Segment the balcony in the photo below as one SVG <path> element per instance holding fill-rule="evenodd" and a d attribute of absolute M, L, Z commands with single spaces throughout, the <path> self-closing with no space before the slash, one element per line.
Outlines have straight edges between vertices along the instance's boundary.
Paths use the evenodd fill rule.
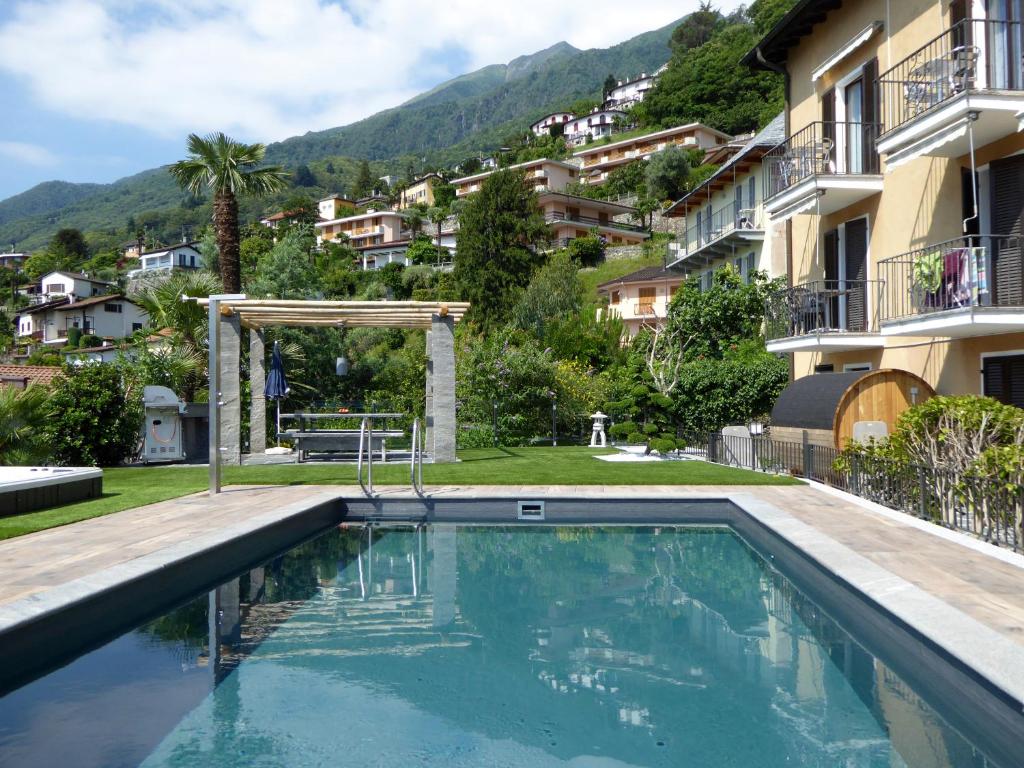
<path fill-rule="evenodd" d="M 965 337 L 1024 331 L 1024 239 L 1019 236 L 981 235 L 955 239 L 928 246 L 879 262 L 879 275 L 885 282 L 881 306 L 881 330 L 883 335 L 907 335 Z"/>
<path fill-rule="evenodd" d="M 886 167 L 890 169 L 920 156 L 959 157 L 970 152 L 972 136 L 974 146 L 979 147 L 1021 131 L 1024 108 L 1024 62 L 1021 55 L 1023 40 L 1021 22 L 968 19 L 958 23 L 882 74 L 879 80 L 882 108 L 883 132 L 877 143 L 878 151 L 886 155 Z"/>
<path fill-rule="evenodd" d="M 575 223 L 588 227 L 592 227 L 636 233 L 645 237 L 649 234 L 644 227 L 638 225 L 615 221 L 611 219 L 602 219 L 580 215 L 557 212 L 550 212 L 545 215 L 546 224 Z"/>
<path fill-rule="evenodd" d="M 880 281 L 819 280 L 802 284 L 772 295 L 766 305 L 766 330 L 767 348 L 769 352 L 815 351 L 834 352 L 884 347 L 884 341 L 878 332 L 877 314 L 881 289 Z"/>
<path fill-rule="evenodd" d="M 754 208 L 737 208 L 735 204 L 724 206 L 707 217 L 702 217 L 700 222 L 688 227 L 681 240 L 669 243 L 669 266 L 680 265 L 690 268 L 703 267 L 720 258 L 734 255 L 737 248 L 748 248 L 751 243 L 764 241 L 764 212 L 761 206 Z"/>
<path fill-rule="evenodd" d="M 882 178 L 879 174 L 879 159 L 875 145 L 879 124 L 855 122 L 814 122 L 768 152 L 762 162 L 766 198 L 764 208 L 774 221 L 782 221 L 802 212 L 823 215 L 831 214 L 882 191 Z"/>

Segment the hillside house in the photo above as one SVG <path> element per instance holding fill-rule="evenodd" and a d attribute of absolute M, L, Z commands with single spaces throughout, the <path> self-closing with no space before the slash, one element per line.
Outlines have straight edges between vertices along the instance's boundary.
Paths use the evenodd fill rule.
<path fill-rule="evenodd" d="M 579 146 L 591 141 L 611 136 L 617 125 L 622 124 L 627 118 L 626 113 L 620 110 L 596 108 L 586 116 L 576 117 L 571 121 L 564 124 L 563 131 L 563 136 L 567 144 L 571 146 Z"/>
<path fill-rule="evenodd" d="M 146 312 L 130 299 L 120 294 L 109 294 L 82 298 L 71 295 L 59 298 L 21 310 L 15 317 L 16 331 L 16 340 L 22 342 L 33 342 L 59 346 L 67 344 L 69 328 L 80 328 L 84 335 L 93 335 L 112 340 L 126 338 L 144 327 L 148 319 Z"/>
<path fill-rule="evenodd" d="M 575 114 L 567 112 L 555 112 L 545 116 L 533 123 L 530 127 L 531 132 L 538 137 L 548 136 L 552 134 L 552 129 L 556 126 L 564 126 L 575 119 Z"/>
<path fill-rule="evenodd" d="M 346 197 L 338 195 L 331 195 L 318 201 L 318 212 L 320 220 L 334 220 L 355 212 L 356 208 L 356 202 Z"/>
<path fill-rule="evenodd" d="M 607 298 L 607 313 L 623 321 L 630 338 L 634 337 L 643 327 L 659 327 L 665 322 L 669 303 L 686 278 L 683 272 L 659 266 L 645 268 L 596 286 L 598 293 Z"/>
<path fill-rule="evenodd" d="M 404 214 L 388 210 L 370 210 L 364 213 L 319 222 L 315 225 L 318 244 L 344 238 L 355 248 L 388 244 L 408 239 Z"/>
<path fill-rule="evenodd" d="M 202 268 L 202 254 L 197 250 L 198 241 L 184 242 L 174 246 L 152 250 L 141 254 L 139 268 L 129 271 L 127 275 L 129 279 L 180 270 L 197 269 Z"/>

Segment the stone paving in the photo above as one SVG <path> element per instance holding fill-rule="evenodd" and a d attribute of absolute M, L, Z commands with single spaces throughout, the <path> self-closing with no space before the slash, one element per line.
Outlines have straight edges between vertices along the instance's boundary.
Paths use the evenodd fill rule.
<path fill-rule="evenodd" d="M 872 510 L 855 501 L 808 486 L 446 486 L 426 489 L 432 498 L 540 498 L 549 497 L 649 499 L 723 498 L 745 496 L 770 504 L 1024 647 L 1024 557 L 895 513 Z M 271 509 L 324 501 L 330 498 L 360 498 L 363 494 L 357 486 L 277 486 L 230 488 L 217 499 L 197 494 L 0 542 L 0 606 L 59 589 L 64 584 L 181 544 L 220 528 L 228 528 Z M 381 498 L 409 498 L 409 487 L 377 488 Z"/>

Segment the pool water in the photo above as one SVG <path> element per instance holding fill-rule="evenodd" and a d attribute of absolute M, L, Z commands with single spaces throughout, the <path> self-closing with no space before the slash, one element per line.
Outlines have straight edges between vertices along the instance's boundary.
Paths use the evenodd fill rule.
<path fill-rule="evenodd" d="M 727 529 L 675 527 L 521 527 L 435 525 L 427 527 L 353 527 L 333 530 L 0 699 L 0 764 L 101 766 L 590 766 L 604 768 L 635 766 L 777 766 L 955 768 L 994 765 L 946 724 L 904 683 Z"/>

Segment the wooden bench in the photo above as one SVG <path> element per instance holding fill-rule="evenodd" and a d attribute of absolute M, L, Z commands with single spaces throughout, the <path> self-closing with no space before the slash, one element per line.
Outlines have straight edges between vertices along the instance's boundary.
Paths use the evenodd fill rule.
<path fill-rule="evenodd" d="M 311 431 L 285 430 L 280 433 L 281 438 L 293 441 L 300 463 L 306 460 L 308 453 L 319 453 L 334 452 L 354 454 L 358 452 L 360 435 L 359 430 L 325 430 Z M 372 452 L 380 454 L 380 460 L 385 463 L 387 459 L 387 438 L 400 438 L 406 436 L 403 430 L 383 430 L 373 432 L 370 441 L 370 448 Z"/>

